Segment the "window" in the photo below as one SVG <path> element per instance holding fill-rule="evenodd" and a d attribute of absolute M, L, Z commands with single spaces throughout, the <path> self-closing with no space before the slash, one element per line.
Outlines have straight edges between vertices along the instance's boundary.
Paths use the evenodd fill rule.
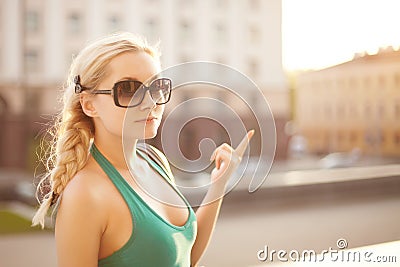
<path fill-rule="evenodd" d="M 258 10 L 260 7 L 260 0 L 251 0 L 249 1 L 250 7 L 254 10 Z"/>
<path fill-rule="evenodd" d="M 0 116 L 4 115 L 5 114 L 6 114 L 8 108 L 6 100 L 0 95 Z"/>
<path fill-rule="evenodd" d="M 395 132 L 393 138 L 395 140 L 393 140 L 395 144 L 399 146 L 400 144 L 400 132 L 398 131 L 399 132 Z"/>
<path fill-rule="evenodd" d="M 32 72 L 36 71 L 38 69 L 39 57 L 38 52 L 35 50 L 29 50 L 25 52 L 24 57 L 24 61 L 25 67 L 27 71 Z"/>
<path fill-rule="evenodd" d="M 218 8 L 222 9 L 226 9 L 228 5 L 228 1 L 226 0 L 216 0 L 217 6 Z"/>
<path fill-rule="evenodd" d="M 396 102 L 395 105 L 394 109 L 395 107 L 395 117 L 398 117 L 396 118 L 400 117 L 400 102 Z M 400 101 L 399 99 L 398 101 Z"/>
<path fill-rule="evenodd" d="M 25 22 L 26 32 L 29 33 L 37 33 L 39 30 L 39 15 L 37 11 L 31 10 L 26 12 Z"/>
<path fill-rule="evenodd" d="M 179 7 L 186 7 L 191 5 L 192 4 L 191 2 L 193 1 L 189 0 L 180 0 L 178 4 Z"/>
<path fill-rule="evenodd" d="M 108 25 L 109 31 L 115 31 L 120 30 L 122 23 L 120 16 L 116 15 L 113 15 L 109 17 L 108 21 Z"/>
<path fill-rule="evenodd" d="M 386 81 L 385 76 L 381 75 L 380 75 L 378 79 L 379 85 L 379 89 L 385 89 L 386 83 Z"/>
<path fill-rule="evenodd" d="M 215 38 L 218 44 L 219 43 L 225 43 L 227 40 L 227 33 L 225 25 L 221 22 L 217 22 L 215 25 Z"/>
<path fill-rule="evenodd" d="M 345 141 L 345 137 L 346 137 L 345 133 L 341 132 L 339 132 L 337 136 L 337 140 L 340 142 L 344 142 Z"/>
<path fill-rule="evenodd" d="M 331 80 L 326 80 L 325 83 L 325 87 L 326 89 L 330 89 L 332 85 L 332 84 Z"/>
<path fill-rule="evenodd" d="M 330 119 L 331 117 L 331 112 L 332 114 L 331 109 L 331 108 L 329 104 L 326 104 L 325 107 L 324 111 L 325 109 L 325 114 L 326 118 Z"/>
<path fill-rule="evenodd" d="M 343 103 L 342 103 L 338 105 L 337 110 L 337 114 L 338 118 L 343 119 L 345 115 L 345 107 Z"/>
<path fill-rule="evenodd" d="M 337 81 L 338 89 L 344 89 L 345 85 L 345 83 L 344 79 L 340 79 Z"/>
<path fill-rule="evenodd" d="M 386 137 L 384 131 L 381 130 L 379 134 L 378 135 L 379 141 L 377 141 L 381 144 L 385 143 L 386 141 Z"/>
<path fill-rule="evenodd" d="M 365 117 L 368 119 L 371 115 L 372 109 L 370 104 L 365 104 L 365 108 L 364 106 L 365 112 Z"/>
<path fill-rule="evenodd" d="M 180 23 L 179 28 L 180 33 L 180 37 L 181 41 L 186 42 L 190 41 L 192 38 L 191 33 L 191 27 L 190 23 L 186 20 L 182 20 Z"/>
<path fill-rule="evenodd" d="M 250 42 L 256 43 L 260 42 L 260 33 L 259 28 L 255 25 L 251 25 L 250 27 L 249 25 L 249 30 Z"/>
<path fill-rule="evenodd" d="M 378 107 L 378 114 L 381 119 L 384 117 L 385 113 L 385 108 L 381 103 Z"/>
<path fill-rule="evenodd" d="M 351 131 L 353 132 L 350 132 L 350 142 L 352 143 L 356 143 L 358 139 L 358 136 L 356 132 L 355 131 Z"/>
<path fill-rule="evenodd" d="M 158 23 L 157 19 L 153 18 L 150 18 L 146 20 L 145 27 L 145 35 L 148 39 L 151 42 L 155 42 L 159 38 L 159 34 Z"/>
<path fill-rule="evenodd" d="M 370 77 L 368 75 L 364 80 L 364 86 L 365 88 L 369 88 L 371 84 L 372 81 Z"/>
<path fill-rule="evenodd" d="M 68 32 L 72 35 L 80 34 L 82 31 L 82 17 L 77 13 L 73 13 L 69 15 L 67 21 Z"/>
<path fill-rule="evenodd" d="M 394 81 L 395 87 L 399 88 L 400 86 L 400 73 L 396 73 L 394 77 Z"/>
<path fill-rule="evenodd" d="M 252 59 L 250 60 L 249 61 L 249 72 L 252 77 L 253 78 L 257 76 L 259 71 L 259 65 L 256 59 Z"/>
<path fill-rule="evenodd" d="M 357 80 L 353 77 L 352 76 L 349 80 L 349 85 L 351 90 L 352 88 L 352 90 L 356 88 L 357 86 Z"/>
<path fill-rule="evenodd" d="M 319 106 L 312 106 L 312 114 L 314 119 L 319 119 L 319 114 L 320 116 L 319 111 Z"/>
<path fill-rule="evenodd" d="M 349 107 L 349 116 L 352 117 L 357 117 L 358 115 L 358 111 L 357 107 L 353 104 L 350 104 Z"/>

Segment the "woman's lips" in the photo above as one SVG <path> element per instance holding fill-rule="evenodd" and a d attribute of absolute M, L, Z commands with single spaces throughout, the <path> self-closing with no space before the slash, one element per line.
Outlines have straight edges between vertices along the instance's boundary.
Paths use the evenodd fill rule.
<path fill-rule="evenodd" d="M 150 117 L 142 120 L 135 121 L 138 122 L 142 122 L 143 124 L 143 122 L 147 123 L 156 122 L 154 121 L 158 118 L 154 117 Z"/>

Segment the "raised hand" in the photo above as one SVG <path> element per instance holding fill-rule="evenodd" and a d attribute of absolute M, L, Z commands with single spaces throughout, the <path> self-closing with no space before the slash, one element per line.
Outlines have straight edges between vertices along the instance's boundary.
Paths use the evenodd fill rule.
<path fill-rule="evenodd" d="M 232 174 L 236 169 L 240 163 L 243 155 L 248 145 L 250 140 L 254 134 L 254 130 L 250 130 L 244 137 L 235 150 L 229 144 L 225 143 L 216 148 L 211 157 L 210 160 L 211 161 L 215 160 L 215 167 L 211 173 L 211 186 L 218 186 L 225 187 L 229 179 Z"/>

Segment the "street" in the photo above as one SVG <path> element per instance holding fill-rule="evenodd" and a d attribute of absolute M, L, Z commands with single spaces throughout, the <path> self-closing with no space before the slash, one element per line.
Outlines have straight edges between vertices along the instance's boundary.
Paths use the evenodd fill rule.
<path fill-rule="evenodd" d="M 318 252 L 336 246 L 336 241 L 340 238 L 346 239 L 349 248 L 358 247 L 392 241 L 400 240 L 400 180 L 398 176 L 391 176 L 364 180 L 354 180 L 345 182 L 264 188 L 250 195 L 244 190 L 231 192 L 225 197 L 213 236 L 208 248 L 199 265 L 210 267 L 238 267 L 259 265 L 266 264 L 258 260 L 257 252 L 267 246 L 271 249 L 278 250 L 308 250 L 312 249 Z M 1 257 L 0 267 L 19 267 L 37 265 L 44 267 L 56 266 L 56 258 L 54 238 L 52 234 L 35 234 L 0 236 L 0 249 Z"/>

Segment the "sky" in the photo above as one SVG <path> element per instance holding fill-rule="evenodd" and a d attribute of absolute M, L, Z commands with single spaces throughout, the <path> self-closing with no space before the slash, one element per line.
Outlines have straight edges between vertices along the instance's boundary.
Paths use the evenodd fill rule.
<path fill-rule="evenodd" d="M 319 69 L 334 65 L 351 60 L 356 52 L 366 52 L 370 54 L 376 53 L 380 47 L 393 46 L 397 50 L 400 45 L 400 0 L 282 0 L 282 21 L 283 65 L 286 70 L 311 69 Z"/>

